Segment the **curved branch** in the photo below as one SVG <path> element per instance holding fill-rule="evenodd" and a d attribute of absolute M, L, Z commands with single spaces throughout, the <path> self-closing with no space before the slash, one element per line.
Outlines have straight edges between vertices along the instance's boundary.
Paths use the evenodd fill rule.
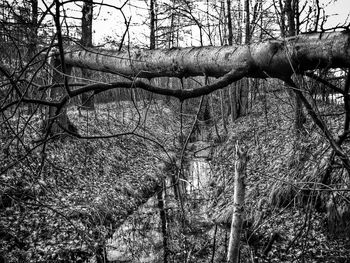
<path fill-rule="evenodd" d="M 17 100 L 11 102 L 4 106 L 0 108 L 0 112 L 4 112 L 5 111 L 9 108 L 20 103 L 24 103 L 40 105 L 55 107 L 60 107 L 62 104 L 62 102 L 53 102 L 36 99 L 24 98 Z"/>
<path fill-rule="evenodd" d="M 152 92 L 157 94 L 170 96 L 175 97 L 182 101 L 188 99 L 197 97 L 208 94 L 216 90 L 221 89 L 238 80 L 244 77 L 247 72 L 243 69 L 239 69 L 237 70 L 233 70 L 227 74 L 222 78 L 216 82 L 212 84 L 206 85 L 199 88 L 183 90 L 184 89 L 169 89 L 163 88 L 148 84 L 140 80 L 138 80 L 127 82 L 116 82 L 107 84 L 101 83 L 87 85 L 81 88 L 75 90 L 71 92 L 71 97 L 73 97 L 86 92 L 93 91 L 97 94 L 101 92 L 116 88 L 140 88 L 144 90 Z"/>

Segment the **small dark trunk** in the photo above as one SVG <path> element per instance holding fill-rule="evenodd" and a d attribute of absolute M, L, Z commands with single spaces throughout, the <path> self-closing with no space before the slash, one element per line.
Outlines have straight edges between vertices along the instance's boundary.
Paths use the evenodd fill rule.
<path fill-rule="evenodd" d="M 49 107 L 47 117 L 45 123 L 46 125 L 45 130 L 49 129 L 50 134 L 57 134 L 62 132 L 61 126 L 68 130 L 73 132 L 77 132 L 75 128 L 70 122 L 67 115 L 67 110 L 66 105 L 62 105 L 61 109 L 54 107 Z M 62 74 L 62 65 L 59 58 L 59 56 L 57 53 L 52 59 L 50 63 L 54 69 L 52 73 L 52 85 L 57 85 L 50 89 L 50 97 L 52 101 L 59 101 L 66 93 L 64 86 L 65 80 L 64 74 Z M 66 67 L 66 74 L 69 75 L 72 67 Z"/>
<path fill-rule="evenodd" d="M 295 36 L 298 30 L 300 30 L 295 26 L 299 25 L 298 1 L 286 0 L 285 1 L 284 11 L 287 17 L 288 26 L 288 30 L 287 32 L 288 36 Z M 294 127 L 297 135 L 298 137 L 304 131 L 304 127 L 303 126 L 306 120 L 305 113 L 304 115 L 303 109 L 302 102 L 299 96 L 296 94 L 297 95 L 292 97 L 294 97 L 295 113 Z M 299 78 L 300 82 L 302 82 L 302 78 Z"/>
<path fill-rule="evenodd" d="M 93 9 L 93 0 L 84 0 L 82 10 L 82 19 L 81 30 L 82 28 L 81 45 L 82 45 L 86 47 L 92 47 L 92 31 Z M 93 110 L 95 109 L 93 93 L 83 93 L 81 96 L 81 105 L 83 109 L 88 110 Z M 82 74 L 82 78 L 86 79 L 90 79 L 91 78 L 91 74 L 89 70 L 85 69 L 81 69 Z"/>
<path fill-rule="evenodd" d="M 236 94 L 237 86 L 239 82 L 238 80 L 238 82 L 231 84 L 229 88 L 229 93 L 231 109 L 231 119 L 233 123 L 238 117 L 238 111 L 236 101 Z"/>
<path fill-rule="evenodd" d="M 299 96 L 297 94 L 295 97 L 295 120 L 294 127 L 297 134 L 302 134 L 304 130 L 304 123 L 306 122 L 306 118 L 304 113 L 303 111 L 303 107 L 302 102 Z"/>
<path fill-rule="evenodd" d="M 155 49 L 156 47 L 156 38 L 155 36 L 156 24 L 155 5 L 155 1 L 157 0 L 150 0 L 150 49 Z"/>
<path fill-rule="evenodd" d="M 32 0 L 30 1 L 31 5 L 31 18 L 29 27 L 28 38 L 28 44 L 27 61 L 30 62 L 35 55 L 36 54 L 38 38 L 38 0 Z M 30 84 L 29 90 L 29 93 L 32 98 L 37 98 L 38 96 L 37 88 L 34 87 Z M 30 104 L 28 110 L 28 114 L 33 114 L 37 106 L 33 104 Z M 26 73 L 26 79 L 31 79 L 31 75 L 33 74 L 33 70 L 28 70 Z"/>
<path fill-rule="evenodd" d="M 81 108 L 85 110 L 94 110 L 95 108 L 95 106 L 93 92 L 89 92 L 81 94 Z M 86 79 L 90 79 L 91 77 L 91 73 L 88 71 L 90 70 L 82 69 L 81 70 L 82 74 L 82 78 Z"/>
<path fill-rule="evenodd" d="M 244 21 L 245 25 L 245 44 L 248 44 L 250 41 L 251 32 L 250 27 L 250 8 L 249 1 L 251 0 L 245 0 L 244 5 L 244 11 L 245 17 Z"/>
<path fill-rule="evenodd" d="M 233 31 L 232 24 L 231 7 L 231 0 L 227 0 L 227 21 L 228 37 L 228 44 L 231 45 L 233 44 Z"/>
<path fill-rule="evenodd" d="M 240 116 L 243 116 L 247 114 L 248 112 L 248 106 L 249 90 L 249 86 L 251 82 L 248 78 L 245 78 L 241 80 L 242 85 L 241 86 L 240 103 Z"/>

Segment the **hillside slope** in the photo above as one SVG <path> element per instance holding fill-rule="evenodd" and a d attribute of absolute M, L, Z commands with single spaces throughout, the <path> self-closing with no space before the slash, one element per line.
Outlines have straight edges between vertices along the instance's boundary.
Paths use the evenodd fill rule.
<path fill-rule="evenodd" d="M 212 185 L 212 202 L 210 212 L 212 219 L 220 225 L 228 225 L 231 219 L 235 150 L 235 146 L 237 142 L 246 146 L 250 157 L 247 170 L 246 187 L 246 221 L 244 233 L 242 237 L 245 242 L 241 252 L 247 263 L 255 257 L 258 262 L 292 262 L 350 262 L 349 228 L 350 224 L 348 195 L 346 189 L 350 186 L 347 173 L 342 169 L 341 165 L 335 165 L 328 185 L 321 184 L 331 154 L 331 150 L 328 143 L 322 133 L 308 116 L 305 126 L 305 131 L 300 138 L 296 136 L 293 127 L 294 108 L 289 98 L 287 92 L 279 90 L 274 92 L 259 95 L 253 104 L 248 115 L 240 118 L 229 125 L 229 140 L 218 148 L 213 159 L 213 163 L 215 179 Z M 343 124 L 343 106 L 318 102 L 318 110 L 334 134 L 339 134 Z M 349 145 L 344 145 L 347 150 Z"/>

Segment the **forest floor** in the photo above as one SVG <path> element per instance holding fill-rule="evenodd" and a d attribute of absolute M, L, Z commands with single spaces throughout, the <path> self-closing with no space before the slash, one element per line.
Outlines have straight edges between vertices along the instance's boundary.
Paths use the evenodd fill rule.
<path fill-rule="evenodd" d="M 328 160 L 330 153 L 330 147 L 323 134 L 308 116 L 304 127 L 305 131 L 300 137 L 294 133 L 294 109 L 286 92 L 279 91 L 260 95 L 253 104 L 247 116 L 240 118 L 228 126 L 229 138 L 226 143 L 218 147 L 213 164 L 216 170 L 217 186 L 225 185 L 212 208 L 213 219 L 224 224 L 229 219 L 233 201 L 227 198 L 232 190 L 233 161 L 236 141 L 244 145 L 249 149 L 248 153 L 250 157 L 247 168 L 246 193 L 246 218 L 249 224 L 243 232 L 243 246 L 241 252 L 244 262 L 350 262 L 350 228 L 349 205 L 347 191 L 337 191 L 337 189 L 349 189 L 350 184 L 346 173 L 341 169 L 335 168 L 332 174 L 332 180 L 326 188 L 320 183 L 325 168 L 322 164 L 322 160 Z M 343 106 L 318 101 L 318 111 L 333 134 L 340 134 L 343 120 Z M 346 144 L 345 149 L 349 150 Z"/>
<path fill-rule="evenodd" d="M 0 152 L 1 168 L 21 158 L 18 166 L 13 166 L 1 179 L 1 192 L 15 195 L 9 190 L 16 189 L 17 193 L 9 205 L 4 203 L 0 210 L 0 230 L 12 234 L 10 240 L 1 240 L 1 250 L 9 253 L 11 259 L 20 258 L 28 262 L 63 262 L 73 252 L 80 252 L 88 257 L 102 244 L 106 244 L 109 231 L 123 226 L 120 236 L 132 253 L 130 260 L 138 261 L 143 256 L 152 254 L 154 262 L 161 262 L 164 247 L 161 234 L 161 225 L 157 200 L 153 199 L 141 209 L 137 208 L 158 194 L 160 181 L 165 178 L 165 169 L 171 170 L 172 158 L 181 158 L 180 129 L 187 136 L 194 118 L 191 116 L 181 122 L 177 106 L 165 104 L 159 101 L 151 104 L 123 102 L 97 105 L 96 112 L 83 111 L 80 117 L 76 107 L 71 107 L 68 112 L 71 120 L 77 127 L 81 136 L 96 136 L 92 139 L 76 139 L 69 136 L 61 141 L 55 141 L 47 145 L 44 156 L 41 147 L 26 157 L 18 153 L 19 146 L 13 140 L 9 147 L 5 139 L 1 139 L 2 149 L 8 147 L 11 154 Z M 278 91 L 259 95 L 250 106 L 249 114 L 229 124 L 227 140 L 215 146 L 212 160 L 208 162 L 211 168 L 209 185 L 205 185 L 194 194 L 186 196 L 186 205 L 172 196 L 165 202 L 167 214 L 167 251 L 170 262 L 223 262 L 226 255 L 228 228 L 214 226 L 213 222 L 227 223 L 232 205 L 232 179 L 237 141 L 247 146 L 250 158 L 247 169 L 246 214 L 247 223 L 242 234 L 241 258 L 245 262 L 350 262 L 349 221 L 340 221 L 329 211 L 329 199 L 338 201 L 339 205 L 335 210 L 343 209 L 344 200 L 348 200 L 347 191 L 339 192 L 334 190 L 348 188 L 349 184 L 339 169 L 333 173 L 334 180 L 328 186 L 332 191 L 320 190 L 318 180 L 322 171 L 321 160 L 328 157 L 330 153 L 328 143 L 321 132 L 308 117 L 305 126 L 306 133 L 297 139 L 293 131 L 293 108 L 285 92 Z M 342 126 L 342 106 L 320 103 L 319 111 L 334 134 L 338 134 Z M 30 118 L 28 131 L 22 142 L 35 145 L 39 131 L 39 117 Z M 324 206 L 316 212 L 314 208 L 315 196 L 320 196 Z M 342 224 L 345 231 L 334 229 L 335 235 L 329 232 L 330 226 Z M 208 221 L 198 220 L 198 214 L 206 210 Z M 210 137 L 212 141 L 219 141 L 213 126 Z M 222 123 L 218 122 L 218 132 L 223 135 Z M 172 190 L 172 186 L 167 186 L 168 195 Z M 20 188 L 23 195 L 17 195 Z M 45 156 L 47 162 L 41 163 Z"/>

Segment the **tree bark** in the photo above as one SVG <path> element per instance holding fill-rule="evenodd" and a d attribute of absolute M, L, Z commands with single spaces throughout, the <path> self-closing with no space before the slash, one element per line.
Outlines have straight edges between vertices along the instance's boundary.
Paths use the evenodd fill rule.
<path fill-rule="evenodd" d="M 232 45 L 233 43 L 233 30 L 232 23 L 231 6 L 231 0 L 227 0 L 227 22 L 228 38 L 228 45 Z"/>
<path fill-rule="evenodd" d="M 237 86 L 238 84 L 237 82 L 232 85 L 230 85 L 229 90 L 229 95 L 231 111 L 231 121 L 234 122 L 237 118 L 237 109 L 235 101 L 236 95 L 235 96 L 236 92 L 235 86 L 234 88 L 233 85 Z"/>
<path fill-rule="evenodd" d="M 93 9 L 93 0 L 84 0 L 82 10 L 82 22 L 81 27 L 82 31 L 81 42 L 82 46 L 88 47 L 92 47 L 92 31 Z M 89 93 L 83 93 L 81 96 L 81 104 L 83 109 L 89 110 L 93 110 L 95 109 L 94 102 L 94 98 L 92 93 L 91 92 Z M 90 79 L 91 77 L 91 73 L 89 70 L 82 68 L 82 77 L 85 79 Z"/>
<path fill-rule="evenodd" d="M 242 80 L 241 86 L 240 101 L 240 108 L 239 115 L 242 116 L 246 115 L 248 112 L 248 107 L 249 91 L 249 87 L 251 84 L 251 82 L 249 78 L 245 78 L 243 79 Z"/>
<path fill-rule="evenodd" d="M 239 147 L 237 142 L 236 148 L 236 152 L 238 159 L 235 163 L 235 174 L 233 204 L 233 213 L 232 218 L 230 235 L 228 251 L 227 260 L 228 263 L 239 263 L 239 258 L 240 236 L 242 225 L 243 219 L 244 205 L 245 187 L 246 167 L 248 159 L 247 150 Z"/>
<path fill-rule="evenodd" d="M 38 0 L 32 0 L 30 1 L 31 9 L 31 13 L 29 30 L 28 35 L 28 45 L 27 58 L 28 64 L 35 56 L 37 47 L 38 37 Z M 31 97 L 36 98 L 38 94 L 36 89 L 30 86 L 29 87 L 29 92 L 31 95 Z M 29 68 L 29 70 L 25 73 L 26 75 L 26 79 L 31 79 L 31 78 L 33 74 L 33 70 Z M 34 113 L 35 109 L 35 105 L 30 105 L 28 109 L 30 114 Z"/>
<path fill-rule="evenodd" d="M 294 36 L 296 33 L 295 13 L 295 8 L 294 10 L 295 5 L 293 3 L 292 5 L 292 0 L 285 0 L 285 13 L 287 17 L 288 25 L 288 36 Z"/>
<path fill-rule="evenodd" d="M 305 133 L 304 125 L 306 121 L 306 117 L 303 110 L 303 106 L 302 101 L 300 97 L 297 92 L 296 94 L 295 91 L 292 97 L 294 100 L 295 109 L 294 124 L 294 129 L 296 133 L 297 137 L 297 139 L 298 141 L 301 134 L 302 136 L 304 132 Z M 297 86 L 302 87 L 303 81 L 304 83 L 302 76 L 298 75 L 297 77 L 296 75 L 297 83 L 301 84 Z"/>
<path fill-rule="evenodd" d="M 155 6 L 155 1 L 157 0 L 150 0 L 150 48 L 151 50 L 156 48 L 156 35 L 155 37 L 156 23 Z"/>
<path fill-rule="evenodd" d="M 246 45 L 238 45 L 218 47 L 211 46 L 207 47 L 175 48 L 168 50 L 157 49 L 153 50 L 132 49 L 126 52 L 110 51 L 77 47 L 67 48 L 65 58 L 67 65 L 113 73 L 131 77 L 148 78 L 167 76 L 174 77 L 205 76 L 221 77 L 230 72 L 234 72 L 241 77 L 251 77 L 262 78 L 273 77 L 283 79 L 289 78 L 294 73 L 301 73 L 305 71 L 320 68 L 350 67 L 350 32 L 343 32 L 319 33 L 305 34 L 287 38 L 283 40 L 267 40 L 263 42 Z"/>
<path fill-rule="evenodd" d="M 251 0 L 244 0 L 244 15 L 245 33 L 245 39 L 244 43 L 247 44 L 249 44 L 251 36 L 250 23 L 250 8 L 249 1 Z"/>
<path fill-rule="evenodd" d="M 300 23 L 296 23 L 296 18 L 298 18 L 298 0 L 285 0 L 284 13 L 286 15 L 288 24 L 287 31 L 287 35 L 290 37 L 295 36 L 297 31 L 298 31 L 297 25 Z M 297 94 L 291 94 L 291 99 L 295 100 L 294 101 L 295 112 L 294 121 L 294 127 L 297 137 L 298 137 L 303 133 L 304 129 L 304 124 L 306 120 L 306 119 L 305 115 L 303 111 L 302 102 L 300 98 Z M 299 80 L 302 81 L 300 77 L 299 76 Z"/>
<path fill-rule="evenodd" d="M 249 78 L 243 78 L 241 82 L 240 88 L 239 107 L 239 116 L 243 116 L 247 114 L 248 110 L 248 104 L 249 90 L 250 82 Z M 251 37 L 250 18 L 250 6 L 249 1 L 251 0 L 245 0 L 244 3 L 244 15 L 245 33 L 244 44 L 249 45 Z"/>
<path fill-rule="evenodd" d="M 225 108 L 226 102 L 226 98 L 225 93 L 226 93 L 225 89 L 221 89 L 223 90 L 220 90 L 220 101 L 221 111 L 221 115 L 224 131 L 226 136 L 227 132 L 228 134 L 227 125 L 227 116 Z"/>
<path fill-rule="evenodd" d="M 63 131 L 60 126 L 70 131 L 76 132 L 73 127 L 74 126 L 70 127 L 70 123 L 67 114 L 67 108 L 63 104 L 61 109 L 56 107 L 49 107 L 48 114 L 46 119 L 46 123 L 48 131 L 52 134 L 57 134 Z M 58 101 L 66 94 L 64 86 L 65 81 L 65 77 L 62 73 L 62 65 L 57 57 L 53 57 L 49 62 L 52 68 L 52 75 L 51 84 L 54 86 L 50 90 L 50 99 L 53 101 Z M 69 65 L 66 69 L 66 75 L 70 75 L 71 68 Z M 58 83 L 61 85 L 54 85 Z"/>

